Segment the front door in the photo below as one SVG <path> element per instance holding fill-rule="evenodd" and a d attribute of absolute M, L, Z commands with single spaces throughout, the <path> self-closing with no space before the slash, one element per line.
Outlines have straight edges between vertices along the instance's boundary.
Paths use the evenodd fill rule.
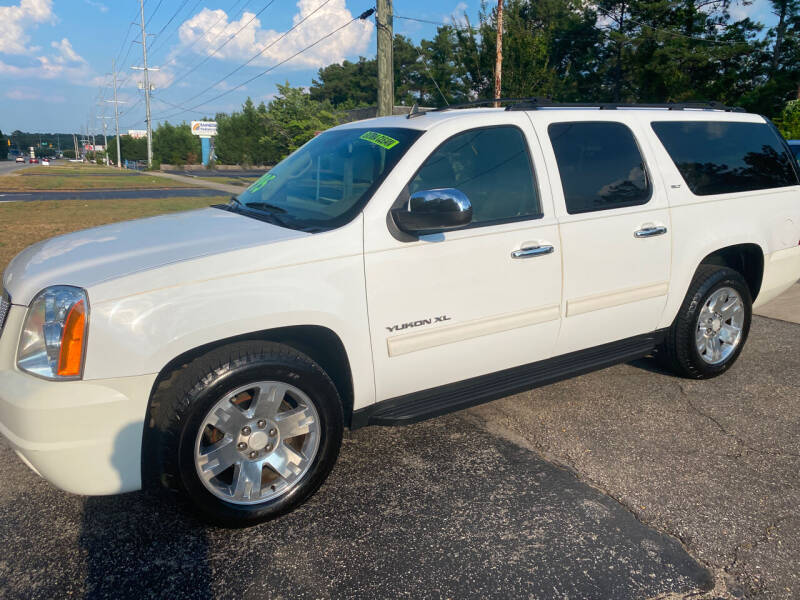
<path fill-rule="evenodd" d="M 478 116 L 481 125 L 466 131 L 452 123 L 444 123 L 419 139 L 401 186 L 407 185 L 407 193 L 440 188 L 457 188 L 469 198 L 474 210 L 473 223 L 468 228 L 409 239 L 392 235 L 385 220 L 390 203 L 365 218 L 365 271 L 377 400 L 383 400 L 547 358 L 552 354 L 560 322 L 561 286 L 561 250 L 546 177 L 532 167 L 541 160 L 541 151 L 528 118 L 518 112 Z"/>

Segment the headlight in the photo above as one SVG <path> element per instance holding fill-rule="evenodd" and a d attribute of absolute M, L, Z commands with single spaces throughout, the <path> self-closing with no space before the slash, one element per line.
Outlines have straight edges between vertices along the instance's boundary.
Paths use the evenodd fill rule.
<path fill-rule="evenodd" d="M 69 286 L 54 286 L 45 289 L 36 296 L 29 307 L 21 336 L 17 359 L 18 367 L 27 372 L 50 379 L 76 379 L 82 376 L 87 331 L 89 307 L 86 292 L 80 288 Z"/>

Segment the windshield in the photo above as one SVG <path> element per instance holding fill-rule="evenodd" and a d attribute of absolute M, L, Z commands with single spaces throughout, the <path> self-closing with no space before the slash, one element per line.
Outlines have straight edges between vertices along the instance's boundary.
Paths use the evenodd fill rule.
<path fill-rule="evenodd" d="M 797 160 L 800 162 L 800 142 L 796 142 L 798 143 L 790 143 L 789 145 L 790 149 Z"/>
<path fill-rule="evenodd" d="M 360 210 L 373 192 L 422 132 L 417 130 L 400 128 L 351 128 L 327 131 L 315 137 L 274 167 L 234 200 L 231 209 L 266 215 L 279 224 L 293 228 L 317 231 L 335 228 L 351 220 Z"/>

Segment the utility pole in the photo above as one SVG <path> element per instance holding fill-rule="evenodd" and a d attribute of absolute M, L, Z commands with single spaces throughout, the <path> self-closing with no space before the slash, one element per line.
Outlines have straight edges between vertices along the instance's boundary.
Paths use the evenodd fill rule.
<path fill-rule="evenodd" d="M 496 57 L 495 74 L 495 99 L 501 98 L 502 90 L 502 49 L 503 23 L 503 0 L 498 0 L 497 13 Z M 499 107 L 501 103 L 495 102 L 494 106 Z"/>
<path fill-rule="evenodd" d="M 152 168 L 152 130 L 150 100 L 150 90 L 149 73 L 147 61 L 147 36 L 145 28 L 144 5 L 144 0 L 140 0 L 140 7 L 141 29 L 143 53 L 143 67 L 138 69 L 135 67 L 133 69 L 142 70 L 144 74 L 144 84 L 146 111 L 147 137 L 147 162 L 148 168 Z"/>
<path fill-rule="evenodd" d="M 112 59 L 113 89 L 114 87 L 114 100 L 107 100 L 104 102 L 112 102 L 114 105 L 114 114 L 116 130 L 117 166 L 118 170 L 122 168 L 122 161 L 120 145 L 120 137 L 118 113 L 118 105 L 120 102 L 117 98 L 117 73 L 115 67 L 115 60 Z"/>
<path fill-rule="evenodd" d="M 393 114 L 394 90 L 393 39 L 393 11 L 392 0 L 377 0 L 377 56 L 378 78 L 378 116 L 388 116 Z"/>

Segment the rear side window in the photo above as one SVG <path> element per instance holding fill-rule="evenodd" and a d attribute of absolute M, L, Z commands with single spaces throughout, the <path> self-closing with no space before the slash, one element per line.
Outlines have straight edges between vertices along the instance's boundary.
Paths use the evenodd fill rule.
<path fill-rule="evenodd" d="M 644 204 L 650 199 L 651 191 L 644 162 L 633 134 L 628 127 L 620 123 L 606 122 L 568 122 L 551 124 L 547 129 L 557 161 L 568 213 L 573 214 Z"/>
<path fill-rule="evenodd" d="M 527 144 L 521 130 L 513 126 L 498 126 L 471 130 L 453 136 L 442 144 L 430 155 L 409 184 L 409 193 L 438 188 L 457 188 L 467 196 L 473 206 L 473 224 L 486 224 L 540 217 L 542 214 Z"/>
<path fill-rule="evenodd" d="M 699 196 L 749 191 L 797 185 L 798 181 L 790 158 L 777 135 L 767 123 L 754 123 L 706 121 L 663 121 L 652 123 L 653 129 L 672 159 L 692 192 Z"/>

